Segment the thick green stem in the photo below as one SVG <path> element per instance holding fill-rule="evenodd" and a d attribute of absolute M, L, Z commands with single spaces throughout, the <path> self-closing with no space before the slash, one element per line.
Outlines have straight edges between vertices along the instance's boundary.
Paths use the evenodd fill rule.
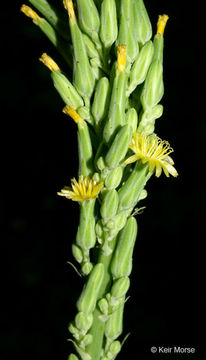
<path fill-rule="evenodd" d="M 99 316 L 102 315 L 99 309 L 96 306 L 96 308 L 93 315 L 94 317 L 93 324 L 91 329 L 89 333 L 93 335 L 93 340 L 91 344 L 87 347 L 87 352 L 91 357 L 92 360 L 99 360 L 101 355 L 101 351 L 103 348 L 102 344 L 103 344 L 104 333 L 105 323 L 99 319 Z M 112 252 L 109 256 L 105 256 L 102 250 L 100 250 L 100 254 L 99 257 L 98 262 L 103 264 L 104 266 L 105 273 L 104 277 L 99 294 L 98 299 L 102 298 L 108 291 L 109 290 L 112 278 L 110 272 L 110 265 L 113 255 L 113 251 Z M 116 237 L 110 242 L 110 246 L 112 250 L 114 250 L 115 245 L 116 241 Z"/>

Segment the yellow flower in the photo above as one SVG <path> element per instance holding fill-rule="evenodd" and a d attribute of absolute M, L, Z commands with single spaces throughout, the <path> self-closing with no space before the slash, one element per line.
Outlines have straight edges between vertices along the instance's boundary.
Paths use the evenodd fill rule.
<path fill-rule="evenodd" d="M 155 136 L 149 136 L 143 133 L 134 133 L 132 141 L 130 145 L 130 149 L 134 151 L 135 155 L 133 155 L 126 160 L 124 164 L 129 164 L 138 160 L 141 159 L 143 164 L 148 163 L 150 172 L 155 172 L 156 177 L 160 176 L 163 170 L 166 176 L 169 177 L 169 173 L 170 174 L 175 177 L 179 175 L 174 167 L 173 168 L 174 163 L 172 159 L 169 155 L 173 150 L 167 141 L 162 141 L 159 137 Z"/>
<path fill-rule="evenodd" d="M 98 183 L 94 180 L 87 176 L 84 179 L 82 174 L 79 176 L 79 180 L 78 183 L 74 177 L 71 181 L 71 185 L 72 187 L 65 186 L 61 191 L 57 193 L 58 195 L 63 196 L 74 201 L 78 201 L 82 202 L 90 199 L 94 199 L 96 198 L 103 187 L 103 183 L 102 182 Z"/>

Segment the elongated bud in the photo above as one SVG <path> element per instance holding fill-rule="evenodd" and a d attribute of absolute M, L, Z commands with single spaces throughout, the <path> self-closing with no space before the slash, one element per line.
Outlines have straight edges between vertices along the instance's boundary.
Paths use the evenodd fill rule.
<path fill-rule="evenodd" d="M 130 285 L 130 281 L 128 277 L 126 276 L 124 276 L 115 281 L 113 285 L 112 286 L 111 291 L 111 295 L 116 298 L 120 298 L 126 294 L 128 290 Z"/>
<path fill-rule="evenodd" d="M 84 44 L 85 42 L 87 53 L 90 59 L 95 60 L 97 65 L 100 66 L 101 66 L 101 61 L 99 55 L 99 54 L 96 47 L 94 43 L 90 38 L 90 37 L 85 34 L 83 34 Z M 91 60 L 90 61 L 91 63 Z"/>
<path fill-rule="evenodd" d="M 91 110 L 94 117 L 96 126 L 99 125 L 106 115 L 108 110 L 109 103 L 110 87 L 109 81 L 106 77 L 102 77 L 97 83 L 94 96 L 94 100 L 92 104 L 92 108 Z"/>
<path fill-rule="evenodd" d="M 133 208 L 137 202 L 142 191 L 147 181 L 149 176 L 148 171 L 148 166 L 146 165 L 140 165 L 137 163 L 133 171 L 127 180 L 120 189 L 118 195 L 119 193 L 119 211 L 124 211 L 124 210 Z"/>
<path fill-rule="evenodd" d="M 128 92 L 129 94 L 134 91 L 134 90 L 139 84 L 143 83 L 145 79 L 150 65 L 153 57 L 154 49 L 152 41 L 148 41 L 141 49 L 141 50 L 131 69 L 131 71 L 129 77 L 129 85 Z"/>
<path fill-rule="evenodd" d="M 126 124 L 119 131 L 115 137 L 115 138 L 105 158 L 105 161 L 108 167 L 113 168 L 117 167 L 122 160 L 124 160 L 126 154 L 128 150 L 132 137 L 133 133 L 132 129 L 130 125 Z"/>
<path fill-rule="evenodd" d="M 108 311 L 109 307 L 108 301 L 104 298 L 103 297 L 100 301 L 99 299 L 98 305 L 100 310 L 104 315 L 108 315 Z"/>
<path fill-rule="evenodd" d="M 24 4 L 23 4 L 20 9 L 20 11 L 24 13 L 25 15 L 33 20 L 40 19 L 39 15 L 31 8 L 28 6 Z"/>
<path fill-rule="evenodd" d="M 158 103 L 161 99 L 164 93 L 163 74 L 163 67 L 161 62 L 159 61 L 154 61 L 151 65 L 145 81 L 142 93 L 140 99 L 144 110 L 150 109 L 157 105 Z"/>
<path fill-rule="evenodd" d="M 64 13 L 46 0 L 29 0 L 30 3 L 43 15 L 52 26 L 59 34 L 62 38 L 66 40 L 70 40 L 70 36 L 68 30 L 67 19 Z"/>
<path fill-rule="evenodd" d="M 97 34 L 99 30 L 100 25 L 100 21 L 99 14 L 93 0 L 77 0 L 78 16 L 80 26 L 81 30 L 91 37 L 95 42 L 99 38 Z"/>
<path fill-rule="evenodd" d="M 116 311 L 113 312 L 109 318 L 106 323 L 105 330 L 105 334 L 108 339 L 113 340 L 114 340 L 120 336 L 122 332 L 122 328 L 123 324 L 122 325 L 123 319 L 124 301 L 124 297 L 121 303 L 121 304 Z"/>
<path fill-rule="evenodd" d="M 164 31 L 167 21 L 170 18 L 166 15 L 159 15 L 159 19 L 157 25 L 157 32 L 154 38 L 154 52 L 153 61 L 159 60 L 157 61 L 163 62 L 163 58 L 164 40 L 164 36 L 163 38 Z"/>
<path fill-rule="evenodd" d="M 137 233 L 137 223 L 134 217 L 130 217 L 127 221 L 126 225 L 125 226 L 121 231 L 118 237 L 118 240 L 114 255 L 112 259 L 111 267 L 111 271 L 112 275 L 115 279 L 126 276 L 129 276 L 131 272 L 132 268 L 132 255 Z"/>
<path fill-rule="evenodd" d="M 51 76 L 55 87 L 58 92 L 63 100 L 69 107 L 74 107 L 72 108 L 76 109 L 83 106 L 84 104 L 83 100 L 69 80 L 66 77 L 66 76 L 59 71 L 52 71 Z M 68 109 L 65 109 L 66 114 Z"/>
<path fill-rule="evenodd" d="M 89 176 L 93 174 L 93 151 L 92 146 L 91 139 L 88 126 L 86 122 L 84 121 L 78 123 L 78 131 L 77 135 L 78 139 L 78 144 L 79 164 L 79 174 L 81 174 L 85 176 L 89 175 Z"/>
<path fill-rule="evenodd" d="M 119 202 L 118 198 L 118 194 L 116 190 L 109 190 L 104 197 L 100 210 L 101 216 L 105 219 L 111 218 L 115 216 L 118 208 L 118 204 Z"/>
<path fill-rule="evenodd" d="M 144 45 L 147 41 L 151 39 L 152 33 L 152 28 L 148 14 L 144 4 L 143 0 L 133 0 L 133 6 L 135 21 L 135 31 L 138 42 L 142 45 Z"/>
<path fill-rule="evenodd" d="M 90 344 L 91 344 L 93 340 L 93 336 L 90 334 L 86 334 L 81 340 L 79 344 L 81 348 L 82 347 L 84 349 Z"/>
<path fill-rule="evenodd" d="M 79 28 L 77 24 L 72 0 L 64 0 L 64 5 L 68 12 L 69 18 L 69 22 L 73 47 L 74 55 L 74 70 L 73 74 L 74 78 L 74 84 L 79 94 L 88 99 L 89 99 L 93 91 L 95 80 L 89 61 L 83 36 L 83 35 Z"/>
<path fill-rule="evenodd" d="M 115 41 L 117 37 L 118 31 L 117 19 L 116 4 L 115 0 L 104 0 L 102 1 L 101 10 L 101 20 L 100 37 L 103 43 L 105 48 L 110 48 Z"/>
<path fill-rule="evenodd" d="M 137 40 L 135 36 L 134 27 L 135 29 L 135 24 L 136 19 L 134 19 L 133 2 L 133 0 L 123 0 L 121 1 L 120 12 L 120 21 L 119 32 L 117 42 L 118 45 L 123 44 L 127 45 L 127 51 L 128 59 L 130 63 L 134 61 L 139 52 L 139 48 Z"/>
<path fill-rule="evenodd" d="M 60 68 L 59 67 L 53 59 L 45 53 L 43 53 L 40 58 L 39 60 L 47 67 L 52 71 L 60 71 Z"/>
<path fill-rule="evenodd" d="M 80 297 L 77 302 L 77 306 L 78 310 L 88 314 L 92 313 L 94 311 L 98 295 L 100 289 L 104 274 L 104 265 L 101 263 L 97 263 L 99 264 L 95 265 L 81 294 Z"/>
<path fill-rule="evenodd" d="M 121 181 L 123 173 L 123 171 L 122 167 L 117 167 L 113 169 L 112 169 L 108 175 L 105 180 L 105 186 L 109 189 L 111 190 L 117 188 L 119 185 Z"/>
<path fill-rule="evenodd" d="M 89 200 L 84 202 L 81 204 L 80 215 L 80 223 L 78 228 L 76 240 L 76 244 L 81 248 L 87 250 L 93 248 L 96 242 L 95 224 L 94 211 L 95 200 L 93 199 L 94 200 Z"/>
<path fill-rule="evenodd" d="M 141 133 L 151 134 L 154 132 L 155 126 L 155 120 L 162 116 L 163 110 L 163 106 L 160 104 L 157 105 L 151 109 L 144 111 L 141 117 L 139 126 L 138 127 L 138 132 Z"/>
<path fill-rule="evenodd" d="M 130 126 L 132 130 L 132 135 L 135 131 L 136 132 L 137 127 L 138 119 L 137 111 L 133 108 L 132 108 L 128 110 L 126 116 L 126 123 Z"/>
<path fill-rule="evenodd" d="M 126 60 L 126 53 L 124 47 L 119 47 L 119 51 L 118 58 L 119 65 L 117 68 L 116 75 L 113 82 L 112 93 L 109 110 L 108 119 L 105 125 L 103 132 L 103 136 L 106 143 L 111 143 L 114 137 L 121 126 L 125 125 L 125 113 L 126 95 L 126 91 L 127 75 L 123 68 Z"/>

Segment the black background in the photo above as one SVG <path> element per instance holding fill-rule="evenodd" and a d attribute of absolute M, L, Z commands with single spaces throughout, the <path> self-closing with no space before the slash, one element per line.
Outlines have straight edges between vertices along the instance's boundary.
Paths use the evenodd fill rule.
<path fill-rule="evenodd" d="M 72 259 L 70 247 L 78 224 L 78 205 L 57 197 L 56 193 L 77 174 L 76 125 L 61 112 L 63 104 L 53 87 L 47 70 L 38 60 L 42 52 L 46 52 L 60 62 L 60 58 L 47 40 L 33 23 L 19 12 L 21 1 L 14 1 L 5 3 L 1 9 L 1 90 L 1 164 L 3 184 L 1 188 L 1 242 L 2 266 L 1 297 L 2 301 L 0 359 L 64 360 L 72 350 L 72 344 L 66 341 L 69 336 L 67 325 L 75 316 L 75 304 L 83 283 L 67 262 Z M 127 358 L 129 349 L 133 351 L 132 358 L 145 360 L 158 358 L 183 359 L 204 359 L 205 293 L 205 174 L 205 89 L 204 85 L 205 65 L 205 11 L 198 1 L 146 1 L 145 3 L 155 30 L 158 13 L 167 13 L 170 17 L 165 33 L 164 77 L 165 84 L 164 115 L 157 121 L 156 131 L 160 137 L 169 141 L 175 150 L 173 156 L 179 175 L 178 179 L 162 177 L 158 179 L 153 176 L 147 187 L 149 196 L 144 202 L 146 209 L 138 216 L 139 232 L 134 257 L 134 264 L 131 280 L 130 297 L 125 308 L 124 334 L 131 333 L 117 359 Z M 150 346 L 171 346 L 196 347 L 196 353 L 192 355 L 150 355 Z"/>

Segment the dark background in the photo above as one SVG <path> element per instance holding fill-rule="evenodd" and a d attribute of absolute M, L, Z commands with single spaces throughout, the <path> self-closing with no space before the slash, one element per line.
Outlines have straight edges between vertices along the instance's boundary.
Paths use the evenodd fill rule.
<path fill-rule="evenodd" d="M 38 60 L 42 52 L 47 52 L 59 62 L 59 58 L 48 41 L 31 21 L 19 12 L 21 1 L 5 3 L 1 9 L 1 84 L 1 146 L 1 177 L 3 181 L 1 188 L 1 242 L 2 266 L 1 297 L 2 301 L 0 359 L 65 360 L 72 349 L 72 344 L 66 341 L 69 336 L 67 325 L 75 316 L 75 305 L 83 282 L 66 261 L 72 261 L 71 246 L 78 223 L 78 205 L 57 197 L 56 193 L 77 174 L 76 125 L 61 112 L 63 104 L 53 87 L 47 70 Z M 178 179 L 162 177 L 158 179 L 153 176 L 147 187 L 149 195 L 142 205 L 147 206 L 143 214 L 138 215 L 139 231 L 134 257 L 134 264 L 131 280 L 130 297 L 125 308 L 124 334 L 131 333 L 118 358 L 123 359 L 128 356 L 128 351 L 132 349 L 134 359 L 155 359 L 155 355 L 150 355 L 150 346 L 170 346 L 196 347 L 196 355 L 176 355 L 173 359 L 206 359 L 204 347 L 205 303 L 205 186 L 205 116 L 203 110 L 205 106 L 204 70 L 205 44 L 205 8 L 200 8 L 200 2 L 184 1 L 144 0 L 155 30 L 158 14 L 167 13 L 170 18 L 165 33 L 164 78 L 165 82 L 164 115 L 157 122 L 156 130 L 161 138 L 167 139 L 175 150 L 173 156 L 179 175 Z M 173 356 L 161 355 L 156 358 L 173 358 Z"/>

